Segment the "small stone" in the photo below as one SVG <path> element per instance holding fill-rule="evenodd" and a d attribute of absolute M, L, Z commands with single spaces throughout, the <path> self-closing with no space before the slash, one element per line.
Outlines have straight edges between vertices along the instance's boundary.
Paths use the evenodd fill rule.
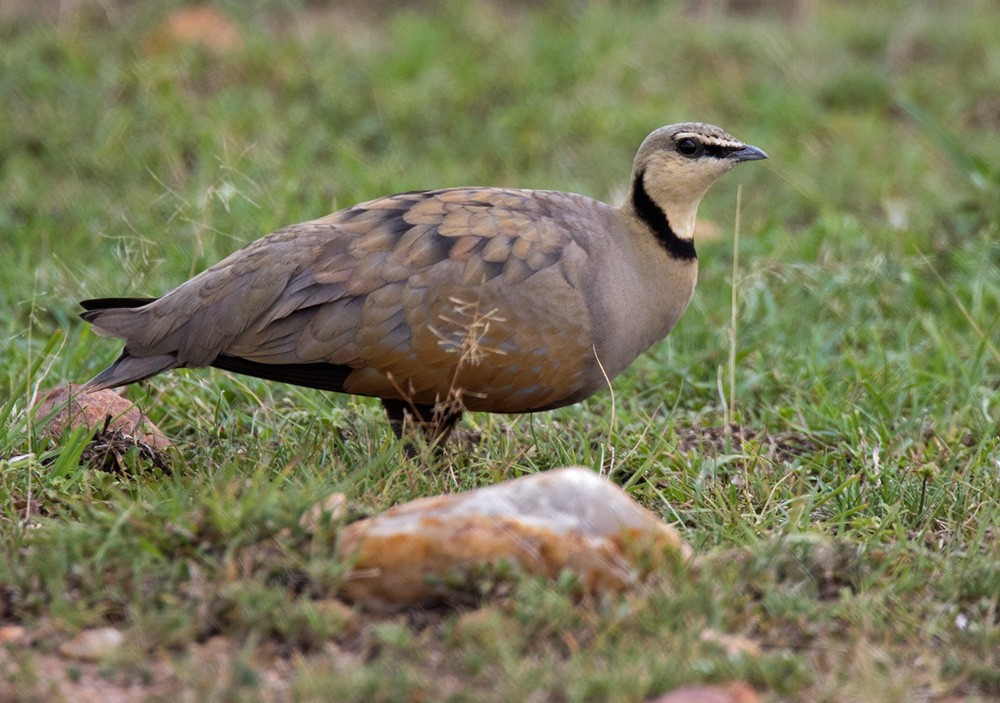
<path fill-rule="evenodd" d="M 10 644 L 14 645 L 26 643 L 26 631 L 24 627 L 17 625 L 8 625 L 0 627 L 0 644 Z"/>
<path fill-rule="evenodd" d="M 342 587 L 345 598 L 377 610 L 442 600 L 452 595 L 445 584 L 450 575 L 473 568 L 507 561 L 527 573 L 554 578 L 565 569 L 575 573 L 588 593 L 620 592 L 665 562 L 668 552 L 686 559 L 691 553 L 676 531 L 633 500 L 618 487 L 587 469 L 575 467 L 555 470 L 459 494 L 425 498 L 395 507 L 378 516 L 350 524 L 342 531 L 337 549 L 338 558 L 353 562 Z"/>
<path fill-rule="evenodd" d="M 218 55 L 224 54 L 240 49 L 243 45 L 243 39 L 236 25 L 224 13 L 206 4 L 179 8 L 171 12 L 161 24 L 145 38 L 143 46 L 148 54 L 162 54 L 175 51 L 185 46 L 197 46 Z"/>
<path fill-rule="evenodd" d="M 161 430 L 146 418 L 135 404 L 111 390 L 84 392 L 82 387 L 74 384 L 68 384 L 49 390 L 34 406 L 34 418 L 45 423 L 44 429 L 49 436 L 58 437 L 67 431 L 81 426 L 93 431 L 117 431 L 158 451 L 165 450 L 171 443 Z"/>
<path fill-rule="evenodd" d="M 346 496 L 338 492 L 329 495 L 321 502 L 314 505 L 302 515 L 299 521 L 299 526 L 311 533 L 318 529 L 335 521 L 343 520 L 347 514 Z"/>
<path fill-rule="evenodd" d="M 119 630 L 108 627 L 84 630 L 72 639 L 59 645 L 58 650 L 64 656 L 83 661 L 99 661 L 118 651 L 124 643 L 125 639 L 123 634 Z"/>
<path fill-rule="evenodd" d="M 711 628 L 707 628 L 700 633 L 700 639 L 704 642 L 715 644 L 723 649 L 729 658 L 738 658 L 742 656 L 746 656 L 754 658 L 762 656 L 762 650 L 758 643 L 746 637 L 719 632 Z"/>
<path fill-rule="evenodd" d="M 724 686 L 717 686 L 711 685 L 682 687 L 655 699 L 651 699 L 648 703 L 759 703 L 760 697 L 752 687 L 742 682 L 735 682 Z"/>

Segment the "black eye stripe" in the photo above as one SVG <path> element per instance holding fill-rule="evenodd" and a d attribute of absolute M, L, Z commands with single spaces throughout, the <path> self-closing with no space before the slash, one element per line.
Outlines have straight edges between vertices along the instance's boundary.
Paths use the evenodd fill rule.
<path fill-rule="evenodd" d="M 726 158 L 731 152 L 737 149 L 734 147 L 726 147 L 717 145 L 707 144 L 704 147 L 705 154 L 715 158 Z"/>

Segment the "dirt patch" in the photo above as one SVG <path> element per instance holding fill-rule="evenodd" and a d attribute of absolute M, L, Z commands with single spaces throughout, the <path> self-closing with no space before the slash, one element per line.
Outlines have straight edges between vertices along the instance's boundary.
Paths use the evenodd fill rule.
<path fill-rule="evenodd" d="M 168 456 L 154 445 L 116 429 L 108 429 L 97 432 L 81 453 L 81 463 L 93 469 L 108 472 L 125 472 L 125 456 L 134 455 L 145 465 L 152 469 L 158 469 L 167 474 L 170 469 Z"/>
<path fill-rule="evenodd" d="M 673 428 L 677 435 L 677 449 L 684 454 L 695 452 L 715 454 L 730 452 L 750 454 L 776 462 L 785 462 L 820 450 L 825 446 L 815 438 L 802 432 L 792 431 L 773 433 L 766 430 L 750 428 L 736 423 L 731 423 L 720 427 L 706 427 L 698 425 L 686 428 Z"/>
<path fill-rule="evenodd" d="M 279 701 L 290 700 L 290 666 L 287 659 L 274 654 L 267 645 L 256 648 L 248 657 L 239 643 L 231 639 L 218 637 L 191 646 L 185 654 L 170 655 L 162 651 L 152 653 L 138 661 L 120 661 L 82 662 L 54 653 L 25 647 L 21 648 L 8 647 L 0 651 L 0 701 L 50 700 L 80 703 L 124 703 L 149 700 L 200 700 L 218 697 L 220 692 L 240 687 L 240 677 L 246 679 L 262 700 Z"/>

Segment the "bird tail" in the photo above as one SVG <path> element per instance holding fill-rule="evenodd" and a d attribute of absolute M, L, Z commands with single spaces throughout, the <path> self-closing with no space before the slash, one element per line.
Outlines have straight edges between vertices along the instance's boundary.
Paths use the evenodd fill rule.
<path fill-rule="evenodd" d="M 112 365 L 84 384 L 83 391 L 89 392 L 122 386 L 143 380 L 162 372 L 178 366 L 177 357 L 173 354 L 169 354 L 146 357 L 139 357 L 131 356 L 126 349 Z"/>
<path fill-rule="evenodd" d="M 92 325 L 98 334 L 130 340 L 146 322 L 137 310 L 156 299 L 150 298 L 106 298 L 81 301 L 85 311 L 80 316 Z M 120 357 L 109 367 L 85 384 L 83 388 L 88 392 L 121 386 L 146 379 L 161 372 L 178 366 L 177 355 L 173 353 L 144 356 L 132 356 L 127 346 Z"/>

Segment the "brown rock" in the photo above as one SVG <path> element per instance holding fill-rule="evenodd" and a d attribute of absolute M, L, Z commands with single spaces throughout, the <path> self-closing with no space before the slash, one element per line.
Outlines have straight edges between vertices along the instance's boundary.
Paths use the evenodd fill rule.
<path fill-rule="evenodd" d="M 728 657 L 737 658 L 744 656 L 755 658 L 762 656 L 763 652 L 759 644 L 753 640 L 743 636 L 724 633 L 719 632 L 711 628 L 705 628 L 700 635 L 700 639 L 704 642 L 712 643 L 724 649 Z"/>
<path fill-rule="evenodd" d="M 648 703 L 758 703 L 761 699 L 753 688 L 743 682 L 735 682 L 724 686 L 717 686 L 711 685 L 682 687 L 655 699 L 651 699 Z"/>
<path fill-rule="evenodd" d="M 0 644 L 22 644 L 26 642 L 27 638 L 26 630 L 23 626 L 15 625 L 7 625 L 5 626 L 0 626 Z"/>
<path fill-rule="evenodd" d="M 242 48 L 243 39 L 235 24 L 217 9 L 207 5 L 201 5 L 175 9 L 146 39 L 143 46 L 149 54 L 166 53 L 185 45 L 201 47 L 217 54 L 221 54 Z"/>
<path fill-rule="evenodd" d="M 56 438 L 68 430 L 82 426 L 94 431 L 119 432 L 158 451 L 163 450 L 170 446 L 170 441 L 153 423 L 147 420 L 135 404 L 111 390 L 105 390 L 88 393 L 82 391 L 79 385 L 69 384 L 49 390 L 34 406 L 34 418 L 45 423 L 45 432 Z"/>
<path fill-rule="evenodd" d="M 447 576 L 478 566 L 508 562 L 529 573 L 554 577 L 566 568 L 576 573 L 589 593 L 621 591 L 661 564 L 669 553 L 687 558 L 691 552 L 676 532 L 625 494 L 620 488 L 584 468 L 565 468 L 455 495 L 424 498 L 391 509 L 378 516 L 353 523 L 341 533 L 337 551 L 339 559 L 355 560 L 342 588 L 346 598 L 377 609 L 441 600 L 451 595 L 443 583 Z"/>

